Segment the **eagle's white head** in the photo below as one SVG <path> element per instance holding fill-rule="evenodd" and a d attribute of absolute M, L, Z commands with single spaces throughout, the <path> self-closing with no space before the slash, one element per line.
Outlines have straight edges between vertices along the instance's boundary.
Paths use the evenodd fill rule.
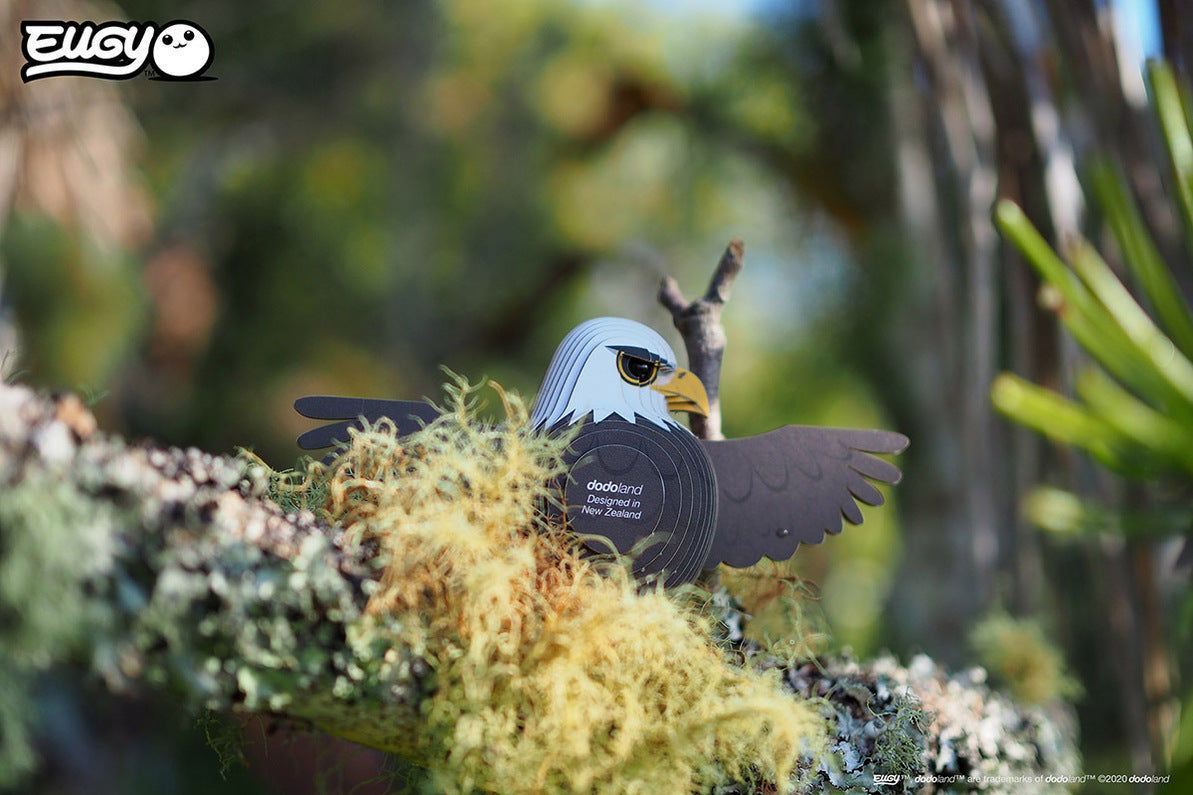
<path fill-rule="evenodd" d="M 692 373 L 677 367 L 675 354 L 663 337 L 645 325 L 628 319 L 605 317 L 587 321 L 574 328 L 561 342 L 553 357 L 531 411 L 531 422 L 536 427 L 550 427 L 561 421 L 575 423 L 591 412 L 595 423 L 614 415 L 634 424 L 638 417 L 661 427 L 682 427 L 670 415 L 669 410 L 708 413 L 708 400 L 703 385 Z"/>

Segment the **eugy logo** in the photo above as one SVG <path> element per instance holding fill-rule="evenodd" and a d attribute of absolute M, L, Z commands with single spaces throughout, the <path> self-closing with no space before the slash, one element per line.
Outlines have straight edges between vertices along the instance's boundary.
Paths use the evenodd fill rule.
<path fill-rule="evenodd" d="M 159 80 L 203 80 L 201 76 L 214 60 L 214 47 L 210 37 L 199 25 L 183 20 L 176 20 L 158 29 L 154 23 L 121 22 L 25 21 L 21 23 L 22 49 L 26 62 L 21 71 L 22 81 L 27 82 L 46 77 L 65 75 L 78 75 L 121 80 L 132 78 L 151 65 Z"/>

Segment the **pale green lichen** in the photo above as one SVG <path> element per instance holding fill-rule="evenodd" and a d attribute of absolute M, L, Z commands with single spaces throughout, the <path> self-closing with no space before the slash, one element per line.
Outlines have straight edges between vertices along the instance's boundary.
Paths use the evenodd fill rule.
<path fill-rule="evenodd" d="M 879 772 L 898 775 L 902 777 L 914 775 L 921 767 L 925 750 L 927 732 L 935 717 L 924 710 L 914 693 L 907 692 L 892 701 L 893 711 L 882 730 L 877 733 L 874 752 L 874 765 Z"/>
<path fill-rule="evenodd" d="M 53 663 L 86 662 L 117 690 L 144 682 L 174 688 L 192 708 L 270 710 L 313 721 L 327 714 L 353 713 L 355 704 L 374 704 L 377 712 L 416 712 L 426 686 L 425 665 L 397 640 L 401 629 L 390 618 L 365 616 L 369 564 L 339 549 L 310 514 L 286 516 L 264 498 L 265 472 L 249 463 L 190 451 L 130 448 L 115 440 L 88 438 L 85 443 L 57 414 L 62 407 L 20 388 L 0 387 L 0 686 L 0 776 L 5 784 L 17 783 L 33 763 L 28 734 L 37 711 L 28 709 L 33 676 Z"/>
<path fill-rule="evenodd" d="M 1070 708 L 1059 702 L 1047 706 L 1025 707 L 987 686 L 985 670 L 975 668 L 950 674 L 925 655 L 918 655 L 905 667 L 889 656 L 863 663 L 847 659 L 827 661 L 818 666 L 807 664 L 788 671 L 787 681 L 795 691 L 809 697 L 820 696 L 827 700 L 836 714 L 836 742 L 830 749 L 835 759 L 827 759 L 820 778 L 808 787 L 807 792 L 859 793 L 1015 793 L 1022 792 L 1022 781 L 1040 779 L 1033 792 L 1066 793 L 1071 785 L 1043 781 L 1048 776 L 1061 780 L 1078 776 L 1075 720 Z M 893 784 L 879 776 L 896 776 Z"/>
<path fill-rule="evenodd" d="M 39 473 L 14 486 L 0 489 L 0 647 L 4 650 L 0 662 L 0 786 L 12 785 L 31 769 L 35 761 L 29 738 L 31 715 L 28 695 L 34 673 L 70 653 L 77 652 L 111 623 L 112 610 L 102 601 L 89 596 L 100 589 L 112 556 L 110 546 L 114 528 L 119 526 L 119 512 L 107 505 L 99 509 L 51 474 Z"/>

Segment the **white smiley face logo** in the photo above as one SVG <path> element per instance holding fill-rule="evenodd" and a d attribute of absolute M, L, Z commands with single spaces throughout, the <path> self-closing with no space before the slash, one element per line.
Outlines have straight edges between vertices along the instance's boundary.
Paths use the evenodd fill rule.
<path fill-rule="evenodd" d="M 187 22 L 173 22 L 164 27 L 158 34 L 154 42 L 152 53 L 153 65 L 159 73 L 168 77 L 183 78 L 196 76 L 209 66 L 213 58 L 213 51 L 211 39 L 203 30 Z"/>

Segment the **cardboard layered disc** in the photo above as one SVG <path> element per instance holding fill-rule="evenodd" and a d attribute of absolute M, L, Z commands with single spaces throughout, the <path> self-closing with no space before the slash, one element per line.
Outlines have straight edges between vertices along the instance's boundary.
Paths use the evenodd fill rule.
<path fill-rule="evenodd" d="M 712 543 L 716 516 L 716 486 L 708 460 L 691 435 L 679 429 L 663 428 L 642 420 L 635 423 L 612 417 L 597 423 L 588 423 L 569 447 L 573 458 L 564 492 L 569 524 L 579 534 L 603 537 L 623 555 L 636 551 L 633 569 L 636 574 L 667 573 L 667 583 L 689 582 L 696 577 Z M 609 552 L 609 545 L 589 540 L 589 547 L 599 552 Z M 648 539 L 646 548 L 634 548 L 644 539 Z"/>
<path fill-rule="evenodd" d="M 640 539 L 655 532 L 663 515 L 663 508 L 666 501 L 666 488 L 659 470 L 648 457 L 634 447 L 621 444 L 598 444 L 579 458 L 571 468 L 565 495 L 571 525 L 579 533 L 597 535 L 609 539 L 620 554 L 628 554 Z"/>

